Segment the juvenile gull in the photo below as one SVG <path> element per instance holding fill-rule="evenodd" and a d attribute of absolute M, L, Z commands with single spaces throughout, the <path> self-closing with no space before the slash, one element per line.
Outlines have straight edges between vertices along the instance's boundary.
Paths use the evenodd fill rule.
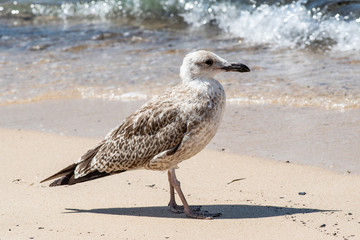
<path fill-rule="evenodd" d="M 186 54 L 180 69 L 180 76 L 182 80 L 182 84 L 169 90 L 164 94 L 153 98 L 133 114 L 126 118 L 120 125 L 109 132 L 103 141 L 83 155 L 78 161 L 55 174 L 43 180 L 42 182 L 57 178 L 50 186 L 70 185 L 134 169 L 161 170 L 167 170 L 170 187 L 170 199 L 169 206 L 170 210 L 177 213 L 183 212 L 189 217 L 204 219 L 210 219 L 221 214 L 214 214 L 191 209 L 188 204 L 180 187 L 180 182 L 176 179 L 175 170 L 180 162 L 190 158 L 202 150 L 214 136 L 220 124 L 223 115 L 226 99 L 224 90 L 221 84 L 213 78 L 216 74 L 224 71 L 249 72 L 249 68 L 243 64 L 228 62 L 212 52 L 202 50 Z M 175 201 L 174 188 L 182 202 L 183 206 L 178 206 Z"/>

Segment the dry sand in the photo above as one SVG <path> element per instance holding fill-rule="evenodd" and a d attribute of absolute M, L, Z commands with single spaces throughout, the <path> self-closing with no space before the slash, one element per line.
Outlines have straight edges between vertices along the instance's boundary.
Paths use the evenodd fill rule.
<path fill-rule="evenodd" d="M 17 239 L 253 239 L 360 239 L 360 176 L 333 172 L 320 168 L 281 162 L 246 156 L 234 155 L 217 151 L 205 150 L 190 160 L 183 162 L 177 172 L 190 205 L 202 205 L 204 210 L 223 213 L 222 217 L 211 220 L 199 220 L 186 218 L 183 214 L 174 214 L 167 210 L 169 195 L 166 173 L 141 170 L 127 172 L 117 175 L 72 186 L 51 188 L 39 181 L 74 161 L 89 148 L 95 145 L 101 139 L 61 136 L 32 131 L 0 129 L 0 159 L 2 167 L 0 178 L 0 240 Z M 300 191 L 307 194 L 299 195 Z"/>

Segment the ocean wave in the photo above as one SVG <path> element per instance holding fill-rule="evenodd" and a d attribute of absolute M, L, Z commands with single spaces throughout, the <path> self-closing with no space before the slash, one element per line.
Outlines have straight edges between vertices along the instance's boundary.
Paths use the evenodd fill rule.
<path fill-rule="evenodd" d="M 0 18 L 31 20 L 42 18 L 50 19 L 56 19 L 60 21 L 83 20 L 90 19 L 98 21 L 111 21 L 118 19 L 136 19 L 144 21 L 149 19 L 158 20 L 173 20 L 183 22 L 195 28 L 207 27 L 215 25 L 224 31 L 242 39 L 249 44 L 268 44 L 279 47 L 302 48 L 311 48 L 325 50 L 333 49 L 341 51 L 360 50 L 360 3 L 356 1 L 304 0 L 293 1 L 279 0 L 268 1 L 243 0 L 239 1 L 225 0 L 221 1 L 203 0 L 192 1 L 188 0 L 104 0 L 80 1 L 69 0 L 63 1 L 36 0 L 38 1 L 19 0 L 17 1 L 6 1 L 0 4 Z"/>
<path fill-rule="evenodd" d="M 219 4 L 208 9 L 211 14 L 207 13 L 202 15 L 200 10 L 195 8 L 183 14 L 184 19 L 189 23 L 197 27 L 211 23 L 215 23 L 223 30 L 243 39 L 248 43 L 253 44 L 269 44 L 280 47 L 301 48 L 311 48 L 325 50 L 333 49 L 343 51 L 354 50 L 360 50 L 360 18 L 350 20 L 350 15 L 344 16 L 337 15 L 325 17 L 323 12 L 319 8 L 307 9 L 304 1 L 298 1 L 282 6 L 263 4 L 259 6 L 254 5 L 252 8 L 239 9 L 236 5 L 232 5 L 226 2 Z"/>

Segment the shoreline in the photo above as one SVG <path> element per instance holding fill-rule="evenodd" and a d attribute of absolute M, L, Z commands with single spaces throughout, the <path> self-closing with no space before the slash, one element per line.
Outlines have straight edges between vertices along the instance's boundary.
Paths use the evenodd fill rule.
<path fill-rule="evenodd" d="M 336 110 L 326 110 L 308 107 L 292 107 L 277 105 L 227 104 L 223 120 L 217 134 L 207 147 L 214 150 L 269 159 L 276 161 L 296 163 L 317 166 L 343 173 L 360 174 L 360 148 L 357 140 L 360 136 L 360 110 L 348 110 L 344 112 Z M 143 104 L 145 100 L 131 101 L 107 101 L 95 99 L 60 99 L 43 101 L 32 103 L 9 105 L 0 107 L 0 126 L 3 128 L 31 130 L 69 136 L 98 138 L 100 140 L 112 129 L 120 124 L 122 120 L 132 113 Z"/>
<path fill-rule="evenodd" d="M 49 188 L 47 183 L 40 184 L 39 181 L 74 161 L 89 148 L 98 142 L 98 138 L 85 138 L 70 136 L 63 136 L 35 131 L 0 129 L 1 136 L 0 155 L 5 171 L 0 177 L 1 217 L 4 223 L 0 227 L 0 239 L 56 239 L 73 238 L 92 239 L 96 238 L 113 239 L 166 239 L 185 239 L 213 238 L 238 239 L 240 235 L 246 239 L 289 239 L 355 239 L 360 236 L 360 208 L 358 204 L 360 183 L 360 176 L 338 173 L 317 167 L 273 161 L 256 157 L 232 154 L 206 149 L 191 159 L 183 162 L 177 172 L 190 205 L 202 205 L 204 210 L 222 212 L 222 216 L 211 221 L 186 218 L 183 214 L 174 214 L 166 209 L 169 196 L 167 177 L 166 173 L 146 170 L 130 171 L 117 175 L 72 186 Z"/>

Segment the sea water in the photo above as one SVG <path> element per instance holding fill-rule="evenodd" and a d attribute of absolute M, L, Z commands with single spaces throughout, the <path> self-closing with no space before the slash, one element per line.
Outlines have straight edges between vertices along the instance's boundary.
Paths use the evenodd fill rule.
<path fill-rule="evenodd" d="M 233 103 L 276 104 L 299 107 L 306 106 L 343 110 L 360 108 L 360 1 L 300 0 L 296 1 L 280 0 L 257 1 L 253 0 L 224 0 L 220 1 L 208 0 L 91 0 L 22 0 L 8 1 L 0 0 L 0 105 L 4 105 L 55 98 L 78 97 L 117 100 L 147 99 L 152 95 L 161 93 L 180 82 L 178 74 L 182 59 L 187 52 L 199 49 L 208 49 L 229 60 L 242 62 L 251 68 L 251 73 L 245 74 L 225 73 L 218 76 L 227 93 L 228 101 Z"/>

